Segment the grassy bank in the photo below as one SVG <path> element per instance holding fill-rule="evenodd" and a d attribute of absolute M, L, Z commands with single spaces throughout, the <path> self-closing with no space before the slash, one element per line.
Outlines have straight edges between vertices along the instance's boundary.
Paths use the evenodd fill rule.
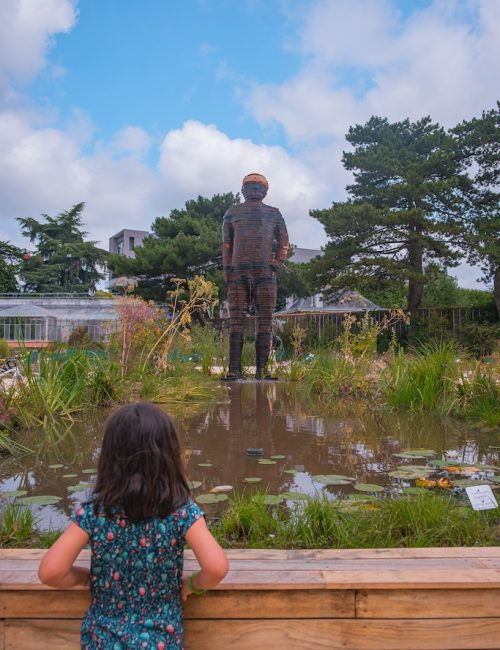
<path fill-rule="evenodd" d="M 248 493 L 233 497 L 217 518 L 211 518 L 207 509 L 209 527 L 224 548 L 271 548 L 284 549 L 425 547 L 486 546 L 500 544 L 500 519 L 497 511 L 475 512 L 460 496 L 436 494 L 424 491 L 418 495 L 372 499 L 366 497 L 355 501 L 347 499 L 332 501 L 320 496 L 294 501 L 293 496 L 283 505 L 271 505 L 266 493 Z M 27 547 L 49 547 L 61 532 L 41 532 L 37 530 L 35 518 L 29 508 L 11 502 L 0 514 L 0 548 Z"/>

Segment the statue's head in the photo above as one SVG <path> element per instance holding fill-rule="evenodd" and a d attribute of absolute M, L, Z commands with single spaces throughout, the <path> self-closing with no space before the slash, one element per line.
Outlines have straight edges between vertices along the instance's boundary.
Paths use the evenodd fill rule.
<path fill-rule="evenodd" d="M 242 193 L 245 199 L 256 199 L 263 200 L 267 193 L 269 185 L 267 180 L 263 175 L 256 173 L 252 173 L 245 176 L 242 182 Z"/>

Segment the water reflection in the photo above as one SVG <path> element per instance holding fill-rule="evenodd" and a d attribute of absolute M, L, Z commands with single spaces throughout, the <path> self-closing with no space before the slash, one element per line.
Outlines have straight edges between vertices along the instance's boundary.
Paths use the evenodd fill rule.
<path fill-rule="evenodd" d="M 203 413 L 187 418 L 176 417 L 176 424 L 183 442 L 189 478 L 203 483 L 196 493 L 207 491 L 217 485 L 231 484 L 238 490 L 255 489 L 244 482 L 244 477 L 261 477 L 258 488 L 266 487 L 272 492 L 296 490 L 311 493 L 324 487 L 312 481 L 311 476 L 317 474 L 345 474 L 363 482 L 389 484 L 387 473 L 403 463 L 393 455 L 402 449 L 419 447 L 436 450 L 437 457 L 472 463 L 498 463 L 498 451 L 488 448 L 494 443 L 495 433 L 475 431 L 456 420 L 425 414 L 385 411 L 368 402 L 339 400 L 327 405 L 310 399 L 299 386 L 280 382 L 241 382 L 222 389 L 219 401 L 209 406 Z M 68 492 L 68 487 L 93 478 L 85 470 L 96 466 L 102 435 L 102 426 L 107 413 L 101 412 L 98 417 L 77 424 L 67 433 L 55 432 L 48 436 L 35 431 L 22 437 L 20 442 L 34 450 L 34 454 L 16 459 L 4 458 L 0 465 L 1 492 L 22 488 L 30 495 L 54 495 L 63 497 L 57 505 L 36 508 L 43 528 L 63 526 L 75 502 L 85 498 L 85 489 Z M 263 465 L 245 452 L 250 447 L 263 447 L 265 458 L 283 455 L 275 464 Z M 336 493 L 352 491 L 352 485 L 325 488 Z M 288 473 L 291 469 L 298 471 L 294 476 Z"/>

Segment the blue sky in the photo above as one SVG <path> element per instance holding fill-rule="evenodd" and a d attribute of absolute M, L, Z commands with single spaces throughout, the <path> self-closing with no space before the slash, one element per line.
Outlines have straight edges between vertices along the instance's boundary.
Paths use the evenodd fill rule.
<path fill-rule="evenodd" d="M 22 244 L 14 217 L 55 214 L 85 200 L 84 220 L 91 236 L 106 246 L 109 236 L 126 226 L 147 230 L 154 219 L 194 197 L 238 190 L 243 174 L 260 170 L 271 181 L 268 202 L 282 208 L 294 245 L 317 248 L 326 241 L 320 225 L 307 215 L 310 208 L 322 208 L 345 196 L 344 187 L 351 179 L 340 163 L 347 128 L 376 114 L 395 120 L 430 115 L 446 127 L 493 107 L 498 98 L 500 49 L 500 0 L 146 0 L 1 0 L 0 15 L 0 238 Z M 462 266 L 457 273 L 462 286 L 476 286 L 477 271 Z"/>

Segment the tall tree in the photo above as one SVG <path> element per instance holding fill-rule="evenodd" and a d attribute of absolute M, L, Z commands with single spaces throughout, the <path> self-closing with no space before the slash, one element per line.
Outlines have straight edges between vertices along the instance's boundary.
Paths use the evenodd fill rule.
<path fill-rule="evenodd" d="M 448 267 L 456 264 L 461 255 L 458 247 L 462 240 L 462 221 L 465 208 L 463 193 L 470 185 L 470 180 L 463 172 L 463 163 L 456 157 L 453 137 L 427 117 L 415 122 L 405 120 L 390 124 L 386 118 L 372 117 L 366 124 L 351 127 L 346 138 L 355 150 L 343 154 L 343 166 L 354 174 L 354 184 L 347 186 L 348 201 L 333 203 L 329 209 L 311 211 L 311 215 L 322 223 L 329 239 L 323 256 L 310 263 L 312 280 L 317 287 L 328 285 L 357 287 L 361 279 L 379 285 L 393 281 L 408 282 L 407 308 L 412 313 L 421 305 L 425 281 L 424 266 L 434 260 Z"/>
<path fill-rule="evenodd" d="M 0 293 L 8 293 L 17 291 L 16 273 L 22 254 L 21 250 L 7 242 L 0 241 Z"/>
<path fill-rule="evenodd" d="M 85 241 L 86 233 L 81 230 L 82 222 L 81 214 L 84 208 L 84 202 L 73 206 L 70 211 L 65 211 L 54 217 L 43 214 L 44 222 L 30 218 L 18 218 L 23 235 L 36 245 L 36 251 L 27 259 L 23 259 L 20 269 L 20 276 L 24 284 L 24 292 L 55 293 L 66 292 L 85 293 L 95 288 L 96 283 L 105 276 L 98 268 L 106 263 L 107 252 L 97 247 L 95 241 Z"/>
<path fill-rule="evenodd" d="M 168 217 L 157 217 L 152 225 L 153 236 L 144 238 L 142 246 L 135 248 L 135 259 L 117 255 L 110 255 L 109 268 L 117 275 L 133 276 L 138 279 L 137 293 L 150 299 L 165 300 L 167 290 L 171 289 L 170 279 L 174 277 L 191 279 L 196 275 L 202 274 L 219 286 L 220 290 L 224 289 L 221 254 L 222 238 L 222 223 L 223 215 L 230 206 L 239 203 L 239 195 L 227 194 L 215 195 L 210 199 L 200 196 L 195 200 L 186 201 L 184 209 L 173 209 Z"/>
<path fill-rule="evenodd" d="M 480 263 L 484 275 L 483 280 L 488 282 L 493 280 L 493 288 L 496 307 L 500 317 L 500 197 L 499 193 L 500 171 L 500 101 L 495 109 L 484 111 L 481 117 L 462 122 L 452 130 L 457 142 L 459 154 L 467 165 L 474 182 L 470 194 L 472 207 L 468 224 L 467 240 L 469 259 L 472 263 Z"/>

